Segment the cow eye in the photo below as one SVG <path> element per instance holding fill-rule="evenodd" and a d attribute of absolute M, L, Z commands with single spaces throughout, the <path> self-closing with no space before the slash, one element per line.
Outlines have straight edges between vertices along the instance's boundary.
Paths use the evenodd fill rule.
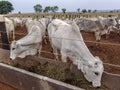
<path fill-rule="evenodd" d="M 12 48 L 12 50 L 15 50 L 15 48 Z"/>
<path fill-rule="evenodd" d="M 113 21 L 113 19 L 110 19 L 110 21 Z"/>
<path fill-rule="evenodd" d="M 94 74 L 98 76 L 100 74 L 98 72 L 94 72 Z"/>
<path fill-rule="evenodd" d="M 90 68 L 92 68 L 92 66 L 90 65 L 87 66 Z"/>

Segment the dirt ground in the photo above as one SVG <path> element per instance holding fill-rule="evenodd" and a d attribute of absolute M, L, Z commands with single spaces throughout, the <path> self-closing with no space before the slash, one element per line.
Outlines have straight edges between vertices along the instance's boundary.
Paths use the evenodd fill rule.
<path fill-rule="evenodd" d="M 94 35 L 93 33 L 89 33 L 81 31 L 83 38 L 84 39 L 86 44 L 90 51 L 94 56 L 99 56 L 102 61 L 103 61 L 105 70 L 106 71 L 110 73 L 116 74 L 120 74 L 120 67 L 110 66 L 112 65 L 108 65 L 104 64 L 107 63 L 120 66 L 120 60 L 119 62 L 120 58 L 120 35 L 116 33 L 112 32 L 109 36 L 107 40 L 106 37 L 107 36 L 102 36 L 102 38 L 100 42 L 96 42 L 95 39 Z M 52 50 L 50 45 L 48 41 L 48 44 L 44 44 L 43 42 L 43 45 L 41 55 L 43 57 L 47 58 L 54 59 L 54 55 L 51 52 Z M 15 32 L 16 34 L 16 40 L 20 39 L 21 38 L 27 34 L 26 32 L 26 28 L 24 26 L 23 28 L 17 27 Z M 32 71 L 34 68 L 33 66 Z M 10 42 L 12 41 L 11 39 Z M 60 60 L 60 55 L 59 58 Z"/>
<path fill-rule="evenodd" d="M 95 40 L 94 33 L 90 33 L 82 31 L 81 31 L 83 38 L 85 42 L 91 53 L 95 56 L 99 56 L 102 61 L 103 61 L 105 69 L 105 71 L 107 71 L 111 73 L 118 74 L 120 74 L 120 67 L 110 66 L 112 65 L 108 65 L 104 64 L 107 63 L 115 65 L 120 65 L 120 60 L 119 62 L 120 58 L 120 35 L 117 33 L 111 32 L 107 39 L 106 38 L 105 34 L 104 37 L 103 35 L 101 41 L 97 42 Z M 44 44 L 44 42 L 42 48 L 41 56 L 47 58 L 54 59 L 54 56 L 51 51 L 52 51 L 51 47 L 48 40 L 48 44 Z M 24 26 L 23 28 L 17 27 L 15 32 L 16 34 L 16 40 L 20 39 L 21 38 L 27 34 L 26 32 L 26 28 Z M 12 40 L 11 38 L 10 43 Z"/>

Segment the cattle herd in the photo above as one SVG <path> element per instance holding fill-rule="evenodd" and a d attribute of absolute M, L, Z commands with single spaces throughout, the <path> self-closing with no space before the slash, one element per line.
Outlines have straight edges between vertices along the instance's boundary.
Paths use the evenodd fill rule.
<path fill-rule="evenodd" d="M 10 17 L 5 17 L 5 23 L 8 39 L 12 37 L 13 41 L 11 42 L 10 49 L 10 59 L 14 60 L 17 57 L 23 58 L 27 56 L 28 55 L 34 55 L 39 54 L 40 56 L 42 46 L 42 42 L 43 43 L 47 44 L 48 43 L 46 39 L 48 38 L 51 46 L 53 50 L 52 50 L 54 54 L 56 60 L 58 60 L 58 50 L 60 50 L 61 58 L 63 62 L 67 62 L 67 58 L 68 56 L 75 66 L 76 65 L 83 73 L 85 78 L 90 82 L 92 82 L 93 87 L 97 87 L 101 86 L 101 80 L 102 74 L 104 70 L 103 63 L 98 56 L 93 56 L 92 54 L 87 47 L 85 43 L 81 34 L 82 29 L 83 30 L 86 32 L 93 32 L 95 37 L 96 42 L 97 41 L 100 41 L 102 35 L 106 35 L 106 39 L 109 38 L 109 34 L 112 32 L 117 32 L 119 35 L 119 23 L 120 23 L 116 16 L 110 16 L 106 18 L 104 17 L 99 16 L 98 18 L 90 18 L 82 17 L 73 19 L 69 19 L 57 18 L 54 19 L 50 16 L 48 16 L 44 18 L 38 18 L 33 20 L 32 18 L 24 18 L 14 17 L 16 18 Z M 25 25 L 27 29 L 27 35 L 18 40 L 15 40 L 15 29 L 18 25 L 19 26 L 21 27 Z"/>

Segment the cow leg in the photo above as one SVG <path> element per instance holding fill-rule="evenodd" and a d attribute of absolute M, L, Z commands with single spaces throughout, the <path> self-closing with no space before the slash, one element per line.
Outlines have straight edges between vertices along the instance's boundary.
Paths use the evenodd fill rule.
<path fill-rule="evenodd" d="M 76 56 L 72 55 L 70 56 L 69 56 L 73 63 L 73 65 L 77 65 L 78 63 L 77 64 L 77 60 Z"/>
<path fill-rule="evenodd" d="M 73 62 L 74 65 L 77 65 L 77 61 L 75 59 Z"/>
<path fill-rule="evenodd" d="M 67 55 L 63 52 L 61 50 L 61 56 L 62 54 L 61 59 L 62 57 L 62 62 L 67 62 Z"/>
<path fill-rule="evenodd" d="M 9 39 L 13 38 L 12 37 L 12 32 L 10 30 L 9 35 Z"/>
<path fill-rule="evenodd" d="M 105 37 L 106 41 L 109 37 L 109 34 L 106 34 L 106 39 Z"/>
<path fill-rule="evenodd" d="M 43 39 L 44 43 L 47 44 L 47 36 L 44 36 Z"/>
<path fill-rule="evenodd" d="M 48 33 L 47 29 L 44 36 L 44 43 L 47 44 Z"/>
<path fill-rule="evenodd" d="M 109 38 L 110 32 L 112 29 L 112 27 L 110 27 L 106 30 L 105 34 L 106 36 L 106 40 Z"/>
<path fill-rule="evenodd" d="M 10 32 L 8 30 L 7 34 L 8 40 L 10 43 Z"/>
<path fill-rule="evenodd" d="M 97 40 L 96 45 L 96 47 L 99 48 L 100 46 L 99 45 L 101 44 L 97 43 L 100 41 L 101 37 L 100 32 L 95 32 L 96 42 Z"/>
<path fill-rule="evenodd" d="M 12 34 L 13 36 L 13 40 L 15 40 L 15 30 L 13 30 Z"/>
<path fill-rule="evenodd" d="M 49 37 L 49 41 L 52 48 L 52 51 L 54 55 L 54 59 L 57 60 L 58 60 L 58 54 L 57 49 L 52 43 L 51 37 L 50 39 Z"/>
<path fill-rule="evenodd" d="M 95 32 L 96 41 L 100 41 L 101 37 L 100 32 Z"/>
<path fill-rule="evenodd" d="M 52 48 L 50 49 L 52 49 L 51 52 L 52 54 L 53 52 L 53 47 L 51 38 L 49 38 L 49 42 Z"/>
<path fill-rule="evenodd" d="M 40 44 L 38 51 L 38 56 L 41 55 L 42 44 Z"/>
<path fill-rule="evenodd" d="M 58 55 L 57 48 L 53 46 L 52 45 L 54 56 L 55 56 L 55 60 L 58 60 Z"/>

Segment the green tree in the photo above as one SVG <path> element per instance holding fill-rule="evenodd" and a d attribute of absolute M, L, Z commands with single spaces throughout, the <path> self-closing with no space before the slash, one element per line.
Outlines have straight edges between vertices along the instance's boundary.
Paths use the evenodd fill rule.
<path fill-rule="evenodd" d="M 44 10 L 42 11 L 44 12 L 48 12 L 52 9 L 51 8 L 50 6 L 46 6 Z"/>
<path fill-rule="evenodd" d="M 111 10 L 110 13 L 113 13 L 115 11 Z"/>
<path fill-rule="evenodd" d="M 18 13 L 19 14 L 21 14 L 20 10 Z"/>
<path fill-rule="evenodd" d="M 41 5 L 39 4 L 35 4 L 37 5 L 33 6 L 36 13 L 39 13 L 43 11 L 41 10 L 43 10 Z"/>
<path fill-rule="evenodd" d="M 97 11 L 96 8 L 93 12 L 94 13 L 98 12 Z"/>
<path fill-rule="evenodd" d="M 54 12 L 58 11 L 59 7 L 58 9 L 58 6 L 53 6 L 52 8 L 51 6 L 51 11 Z"/>
<path fill-rule="evenodd" d="M 78 8 L 77 10 L 78 14 L 80 12 L 80 8 Z"/>
<path fill-rule="evenodd" d="M 91 10 L 89 8 L 88 12 L 91 13 Z"/>
<path fill-rule="evenodd" d="M 82 9 L 83 14 L 84 13 L 87 13 L 87 10 L 86 9 Z"/>
<path fill-rule="evenodd" d="M 8 13 L 13 11 L 11 10 L 14 10 L 12 3 L 8 1 L 0 1 L 0 14 L 8 14 Z"/>
<path fill-rule="evenodd" d="M 61 9 L 63 13 L 66 13 L 66 8 L 63 8 Z"/>

